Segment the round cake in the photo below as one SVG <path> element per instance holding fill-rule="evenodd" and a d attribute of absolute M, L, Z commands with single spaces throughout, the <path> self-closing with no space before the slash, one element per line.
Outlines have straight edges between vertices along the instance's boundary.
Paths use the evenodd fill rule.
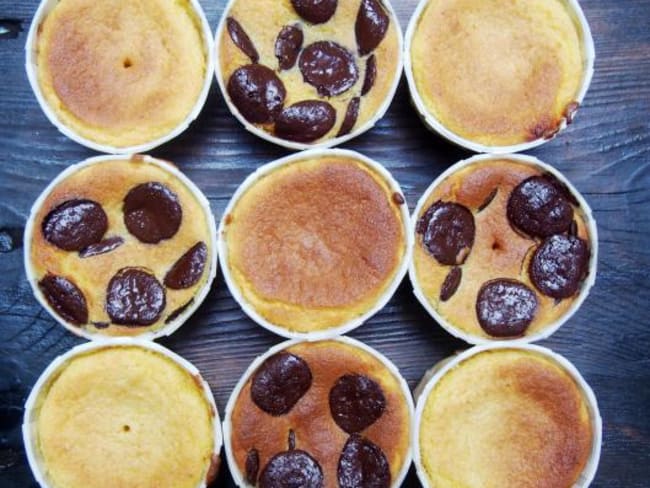
<path fill-rule="evenodd" d="M 37 297 L 55 318 L 73 332 L 88 338 L 121 335 L 152 337 L 169 334 L 181 325 L 205 297 L 216 272 L 215 228 L 208 201 L 196 187 L 170 163 L 143 156 L 133 156 L 130 160 L 122 157 L 98 157 L 68 168 L 43 193 L 34 205 L 25 236 L 25 262 L 28 276 Z"/>
<path fill-rule="evenodd" d="M 265 327 L 286 337 L 321 337 L 335 335 L 359 325 L 387 302 L 405 273 L 408 260 L 408 210 L 398 185 L 382 167 L 353 152 L 338 150 L 301 153 L 269 164 L 250 176 L 237 191 L 225 212 L 219 231 L 220 257 L 225 278 L 232 293 L 249 315 Z"/>
<path fill-rule="evenodd" d="M 422 196 L 413 216 L 415 241 L 410 274 L 417 296 L 424 306 L 447 330 L 469 342 L 478 343 L 497 338 L 523 338 L 534 340 L 548 336 L 575 312 L 586 296 L 595 279 L 597 244 L 596 228 L 586 202 L 557 171 L 530 156 L 480 156 L 458 163 L 441 175 Z"/>
<path fill-rule="evenodd" d="M 493 149 L 536 142 L 533 146 L 552 137 L 567 123 L 571 121 L 588 86 L 593 68 L 593 43 L 585 18 L 576 2 L 565 0 L 423 0 L 410 22 L 407 46 L 407 75 L 416 104 L 430 126 L 455 142 L 477 151 L 487 152 Z"/>
<path fill-rule="evenodd" d="M 211 36 L 199 5 L 191 0 L 107 0 L 99 2 L 92 0 L 62 0 L 55 2 L 45 0 L 47 7 L 35 21 L 38 25 L 35 35 L 33 51 L 28 50 L 28 70 L 34 69 L 37 95 L 42 96 L 48 116 L 66 129 L 82 143 L 107 152 L 125 152 L 131 148 L 158 145 L 185 128 L 190 119 L 196 117 L 205 98 L 211 75 Z"/>
<path fill-rule="evenodd" d="M 232 0 L 226 10 L 217 33 L 217 78 L 230 109 L 249 130 L 269 140 L 288 147 L 301 149 L 314 144 L 326 146 L 341 142 L 370 128 L 385 112 L 397 86 L 401 72 L 402 41 L 400 28 L 388 0 L 323 0 Z M 260 23 L 260 11 L 265 17 Z"/>
<path fill-rule="evenodd" d="M 399 487 L 410 465 L 410 425 L 413 407 L 408 388 L 395 367 L 385 358 L 363 344 L 347 338 L 310 342 L 289 341 L 274 348 L 251 365 L 230 398 L 224 423 L 226 450 L 230 470 L 239 486 L 257 486 L 264 488 L 283 486 L 300 486 L 306 488 L 323 488 L 371 486 L 378 488 Z"/>

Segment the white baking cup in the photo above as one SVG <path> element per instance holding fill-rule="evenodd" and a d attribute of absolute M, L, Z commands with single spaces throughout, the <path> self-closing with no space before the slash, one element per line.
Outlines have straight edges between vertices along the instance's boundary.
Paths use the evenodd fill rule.
<path fill-rule="evenodd" d="M 315 341 L 289 340 L 276 345 L 254 360 L 240 379 L 230 396 L 227 404 L 223 422 L 224 443 L 226 458 L 230 472 L 236 484 L 241 487 L 251 487 L 246 481 L 236 462 L 231 446 L 232 424 L 232 413 L 242 390 L 248 381 L 265 360 L 273 355 L 302 342 L 317 342 Z M 392 361 L 371 347 L 357 340 L 345 336 L 329 339 L 329 340 L 355 347 L 371 355 L 380 361 L 399 382 L 411 421 L 414 417 L 414 406 L 410 390 L 402 375 Z M 412 447 L 405 455 L 404 462 L 397 477 L 391 484 L 391 488 L 396 488 L 400 486 L 406 476 L 412 462 Z"/>
<path fill-rule="evenodd" d="M 443 125 L 427 108 L 419 93 L 415 82 L 411 58 L 411 44 L 419 21 L 424 9 L 432 0 L 420 0 L 409 22 L 405 37 L 404 66 L 412 103 L 426 126 L 447 140 L 457 145 L 478 153 L 486 153 L 501 154 L 522 152 L 540 145 L 556 137 L 569 123 L 565 116 L 561 121 L 557 131 L 550 137 L 541 137 L 531 141 L 518 144 L 503 146 L 493 146 L 481 144 L 465 138 L 453 132 Z M 594 43 L 588 22 L 577 0 L 563 0 L 570 15 L 578 24 L 584 62 L 582 83 L 575 99 L 580 107 L 591 82 L 594 70 L 595 50 Z M 571 121 L 575 115 L 575 111 L 571 116 Z"/>
<path fill-rule="evenodd" d="M 578 203 L 584 217 L 586 226 L 589 236 L 589 242 L 591 255 L 588 266 L 588 274 L 581 284 L 579 293 L 566 313 L 554 322 L 550 323 L 537 333 L 507 341 L 511 343 L 526 343 L 546 339 L 575 314 L 587 297 L 596 279 L 598 252 L 598 239 L 596 223 L 590 207 L 578 191 L 565 176 L 553 167 L 532 156 L 517 154 L 482 154 L 458 162 L 447 169 L 431 184 L 420 198 L 411 218 L 411 237 L 415 237 L 418 218 L 432 192 L 446 179 L 465 167 L 491 160 L 510 160 L 533 167 L 541 171 L 550 173 L 566 186 Z M 431 316 L 450 334 L 471 344 L 484 344 L 505 340 L 501 338 L 491 339 L 462 331 L 453 324 L 441 316 L 427 298 L 418 281 L 415 266 L 414 259 L 410 259 L 409 274 L 415 296 Z M 413 239 L 413 246 L 418 245 L 417 240 Z"/>
<path fill-rule="evenodd" d="M 396 14 L 389 0 L 381 0 L 382 4 L 389 14 L 391 21 L 395 24 L 398 40 L 398 59 L 395 67 L 394 80 L 386 95 L 384 102 L 378 108 L 374 116 L 365 123 L 344 136 L 336 137 L 315 143 L 305 143 L 292 141 L 277 137 L 247 121 L 231 100 L 226 88 L 227 80 L 223 79 L 219 58 L 221 50 L 222 31 L 226 28 L 226 21 L 232 6 L 236 2 L 242 0 L 230 0 L 225 8 L 214 36 L 216 57 L 215 68 L 215 76 L 226 104 L 230 111 L 248 131 L 265 140 L 289 149 L 298 150 L 313 148 L 327 148 L 342 144 L 370 130 L 384 115 L 392 102 L 400 80 L 403 67 L 403 34 Z"/>
<path fill-rule="evenodd" d="M 24 232 L 24 262 L 27 278 L 38 301 L 54 319 L 74 334 L 89 340 L 105 339 L 110 336 L 99 333 L 91 333 L 84 329 L 67 321 L 52 308 L 45 298 L 38 285 L 38 278 L 34 272 L 31 261 L 31 246 L 33 233 L 39 230 L 39 226 L 35 221 L 36 215 L 46 199 L 59 183 L 82 169 L 95 164 L 108 164 L 112 161 L 122 161 L 137 158 L 139 164 L 151 164 L 158 167 L 172 175 L 188 188 L 203 210 L 207 223 L 209 235 L 205 237 L 209 242 L 212 256 L 209 262 L 209 268 L 203 271 L 208 273 L 206 282 L 200 290 L 194 295 L 192 303 L 175 318 L 163 327 L 154 331 L 148 331 L 138 335 L 137 338 L 143 340 L 151 340 L 170 335 L 178 329 L 194 312 L 206 298 L 217 272 L 217 256 L 216 226 L 209 202 L 200 189 L 176 167 L 170 162 L 148 156 L 134 155 L 106 155 L 89 158 L 79 163 L 71 165 L 61 173 L 50 183 L 33 204 Z"/>
<path fill-rule="evenodd" d="M 405 250 L 397 271 L 386 290 L 377 300 L 374 306 L 363 314 L 340 325 L 323 330 L 307 332 L 301 332 L 293 331 L 269 321 L 256 311 L 254 307 L 246 300 L 230 272 L 228 258 L 228 248 L 225 235 L 227 226 L 226 220 L 242 196 L 263 177 L 282 167 L 299 161 L 325 157 L 340 157 L 352 159 L 363 164 L 384 179 L 391 191 L 404 195 L 398 183 L 382 165 L 354 151 L 339 149 L 312 149 L 285 157 L 262 166 L 247 177 L 234 194 L 224 212 L 219 226 L 217 241 L 219 260 L 224 278 L 231 294 L 249 317 L 266 329 L 281 336 L 292 339 L 301 339 L 313 341 L 326 339 L 347 333 L 360 326 L 368 319 L 384 307 L 394 294 L 406 273 L 410 262 L 413 245 L 413 235 L 410 230 L 408 206 L 406 200 L 400 207 L 401 215 L 405 240 Z"/>
<path fill-rule="evenodd" d="M 72 140 L 91 149 L 104 153 L 117 154 L 130 154 L 147 152 L 173 139 L 185 131 L 188 127 L 199 115 L 206 101 L 211 84 L 214 67 L 214 54 L 212 33 L 202 8 L 198 0 L 188 0 L 194 14 L 200 23 L 200 33 L 202 38 L 206 64 L 202 89 L 192 109 L 182 122 L 167 134 L 152 141 L 133 146 L 119 147 L 97 143 L 83 136 L 60 120 L 58 116 L 48 103 L 43 94 L 38 79 L 38 69 L 37 60 L 39 31 L 44 20 L 61 0 L 42 0 L 34 16 L 29 30 L 25 47 L 26 55 L 26 71 L 31 86 L 41 108 L 50 121 L 59 131 Z"/>
<path fill-rule="evenodd" d="M 494 342 L 494 343 L 473 347 L 457 355 L 444 359 L 428 370 L 414 392 L 416 407 L 412 431 L 412 442 L 413 456 L 417 474 L 424 488 L 431 488 L 421 459 L 420 446 L 420 424 L 426 402 L 433 389 L 446 374 L 464 361 L 485 351 L 506 350 L 531 351 L 551 360 L 569 374 L 579 387 L 586 404 L 592 427 L 592 445 L 590 454 L 586 464 L 580 476 L 572 488 L 586 488 L 594 478 L 599 463 L 602 441 L 602 422 L 596 398 L 591 388 L 584 379 L 574 365 L 565 358 L 547 348 L 531 344 L 515 344 L 511 342 Z"/>
<path fill-rule="evenodd" d="M 64 354 L 55 358 L 37 380 L 30 393 L 25 404 L 25 410 L 22 427 L 23 441 L 29 465 L 36 480 L 42 488 L 50 488 L 50 484 L 43 458 L 38 447 L 37 422 L 40 411 L 39 401 L 42 393 L 48 389 L 73 358 L 101 349 L 120 347 L 136 347 L 146 350 L 153 351 L 171 360 L 193 377 L 202 390 L 205 399 L 214 414 L 212 418 L 214 442 L 211 468 L 220 464 L 220 452 L 223 441 L 218 410 L 209 385 L 203 378 L 197 368 L 179 355 L 155 343 L 131 338 L 112 338 L 78 345 Z M 217 475 L 208 468 L 205 476 L 196 488 L 205 488 L 209 482 L 208 477 Z"/>

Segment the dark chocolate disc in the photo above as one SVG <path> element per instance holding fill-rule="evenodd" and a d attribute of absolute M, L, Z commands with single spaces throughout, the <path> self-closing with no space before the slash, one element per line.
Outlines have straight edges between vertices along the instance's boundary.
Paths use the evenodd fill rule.
<path fill-rule="evenodd" d="M 120 246 L 124 243 L 124 239 L 118 236 L 115 236 L 104 239 L 98 243 L 92 244 L 79 251 L 79 257 L 84 258 L 92 257 L 98 255 L 107 253 L 114 250 Z"/>
<path fill-rule="evenodd" d="M 252 63 L 257 63 L 259 59 L 259 55 L 253 43 L 239 22 L 232 17 L 227 17 L 227 28 L 230 36 L 234 44 L 251 59 Z"/>
<path fill-rule="evenodd" d="M 538 304 L 534 291 L 519 281 L 507 279 L 497 279 L 485 283 L 479 291 L 476 304 L 476 311 L 479 323 L 486 333 L 492 336 L 501 337 L 508 337 L 521 336 L 535 317 Z"/>
<path fill-rule="evenodd" d="M 230 77 L 228 83 L 227 90 L 232 102 L 245 119 L 254 124 L 270 123 L 276 115 L 282 110 L 286 94 L 284 84 L 272 70 L 265 66 L 258 64 L 249 64 L 241 67 L 234 71 Z"/>
<path fill-rule="evenodd" d="M 303 45 L 304 37 L 303 33 L 299 26 L 295 26 L 287 25 L 282 28 L 276 40 L 275 47 L 275 55 L 278 60 L 280 69 L 285 70 L 291 69 L 295 64 L 297 60 L 299 52 Z"/>
<path fill-rule="evenodd" d="M 108 219 L 102 207 L 99 203 L 89 200 L 69 200 L 56 207 L 47 214 L 42 223 L 42 232 L 47 241 L 60 248 L 67 251 L 79 251 L 90 245 L 101 241 L 108 228 Z"/>
<path fill-rule="evenodd" d="M 166 303 L 164 288 L 152 274 L 139 268 L 126 267 L 119 270 L 110 281 L 108 285 L 106 299 L 106 310 L 113 323 L 130 326 L 144 326 L 152 324 L 158 320 L 161 315 Z"/>
<path fill-rule="evenodd" d="M 247 452 L 245 464 L 245 473 L 247 482 L 252 485 L 256 485 L 259 468 L 259 454 L 257 449 L 253 448 Z"/>
<path fill-rule="evenodd" d="M 587 272 L 589 257 L 589 248 L 587 242 L 577 237 L 559 234 L 549 237 L 540 245 L 533 255 L 529 265 L 529 272 L 531 280 L 537 289 L 545 295 L 559 299 L 571 297 L 578 291 L 581 282 Z"/>
<path fill-rule="evenodd" d="M 386 457 L 381 448 L 370 441 L 357 434 L 352 434 L 346 443 L 339 460 L 337 472 L 339 488 L 389 488 L 391 480 L 390 467 Z"/>
<path fill-rule="evenodd" d="M 124 222 L 129 232 L 142 242 L 153 244 L 172 237 L 177 233 L 182 221 L 182 209 L 176 194 L 163 184 L 156 182 L 147 182 L 139 185 L 131 189 L 124 199 L 123 206 Z"/>
<path fill-rule="evenodd" d="M 379 0 L 362 0 L 357 16 L 355 24 L 355 31 L 359 54 L 363 56 L 370 53 L 380 44 L 387 32 L 390 20 Z"/>
<path fill-rule="evenodd" d="M 551 176 L 531 176 L 521 182 L 512 192 L 509 198 L 507 206 L 507 216 L 511 224 L 516 228 L 531 236 L 544 237 L 565 232 L 570 228 L 573 217 L 573 209 L 564 191 L 552 181 Z"/>
<path fill-rule="evenodd" d="M 327 22 L 335 13 L 337 6 L 337 0 L 291 0 L 292 5 L 300 17 L 309 22 L 315 24 L 319 24 Z"/>
<path fill-rule="evenodd" d="M 260 476 L 259 483 L 260 488 L 319 488 L 323 486 L 323 474 L 322 469 L 318 462 L 306 452 L 301 450 L 293 450 L 280 453 L 272 457 L 264 468 Z"/>
<path fill-rule="evenodd" d="M 462 270 L 459 266 L 454 266 L 447 275 L 441 287 L 440 296 L 440 300 L 444 302 L 450 299 L 455 293 L 457 289 L 460 284 L 462 276 Z"/>
<path fill-rule="evenodd" d="M 356 97 L 351 99 L 348 105 L 344 119 L 337 135 L 339 137 L 348 134 L 353 128 L 356 123 L 358 117 L 360 105 L 360 97 Z"/>
<path fill-rule="evenodd" d="M 318 41 L 306 47 L 300 54 L 299 65 L 304 81 L 316 87 L 318 94 L 329 97 L 339 95 L 350 89 L 356 82 L 358 78 L 358 69 L 353 55 L 346 48 L 332 41 Z"/>
<path fill-rule="evenodd" d="M 86 300 L 81 290 L 72 282 L 64 277 L 48 274 L 38 282 L 39 288 L 47 301 L 57 314 L 67 321 L 78 326 L 88 322 L 88 310 Z"/>
<path fill-rule="evenodd" d="M 475 225 L 473 215 L 465 206 L 451 202 L 436 201 L 422 216 L 417 223 L 417 232 L 423 235 L 423 244 L 439 263 L 446 265 L 459 265 L 463 263 L 469 254 L 474 243 L 475 231 Z"/>
<path fill-rule="evenodd" d="M 275 130 L 276 135 L 284 139 L 300 142 L 310 142 L 318 139 L 328 133 L 332 128 L 336 120 L 336 110 L 328 103 L 323 101 L 311 100 L 307 100 L 292 105 L 284 109 L 276 119 Z"/>
<path fill-rule="evenodd" d="M 347 374 L 340 377 L 330 391 L 329 396 L 329 403 L 331 414 L 337 425 L 347 433 L 354 433 L 362 431 L 379 419 L 386 408 L 386 399 L 379 384 L 366 376 L 355 374 Z"/>
<path fill-rule="evenodd" d="M 300 399 L 310 388 L 312 381 L 312 375 L 309 367 L 303 359 L 293 354 L 285 352 L 280 352 L 266 359 L 254 374 L 251 387 L 251 396 L 254 403 L 263 411 L 273 416 L 279 416 L 288 413 Z"/>
<path fill-rule="evenodd" d="M 167 287 L 175 290 L 189 288 L 198 282 L 203 272 L 207 258 L 207 248 L 206 244 L 202 242 L 198 242 L 178 259 L 167 273 L 164 279 L 164 283 Z"/>
<path fill-rule="evenodd" d="M 371 90 L 374 85 L 376 78 L 377 73 L 376 58 L 374 54 L 373 54 L 367 58 L 366 65 L 364 80 L 361 92 L 361 95 L 364 96 Z"/>

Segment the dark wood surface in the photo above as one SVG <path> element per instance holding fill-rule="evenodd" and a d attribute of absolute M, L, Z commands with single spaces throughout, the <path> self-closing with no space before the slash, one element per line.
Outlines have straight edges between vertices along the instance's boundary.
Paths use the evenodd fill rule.
<path fill-rule="evenodd" d="M 530 153 L 560 169 L 583 194 L 594 210 L 601 239 L 597 283 L 581 310 L 551 338 L 540 343 L 571 359 L 592 386 L 598 398 L 605 427 L 601 464 L 593 486 L 635 488 L 650 487 L 650 245 L 650 0 L 585 0 L 582 4 L 593 31 L 597 55 L 593 82 L 574 124 L 558 138 Z M 38 375 L 54 357 L 82 342 L 56 323 L 35 301 L 23 271 L 22 233 L 31 204 L 48 183 L 65 167 L 95 154 L 64 137 L 48 122 L 36 103 L 24 73 L 24 46 L 28 29 L 37 5 L 35 0 L 16 1 L 0 0 L 0 18 L 9 31 L 0 37 L 0 487 L 22 488 L 36 485 L 26 463 L 20 433 L 23 403 Z M 151 154 L 174 161 L 206 193 L 218 220 L 231 194 L 253 169 L 289 152 L 247 134 L 227 110 L 215 82 L 202 115 L 184 134 Z M 212 388 L 221 412 L 234 385 L 254 357 L 282 339 L 263 330 L 244 315 L 219 276 L 205 303 L 175 335 L 160 342 L 188 359 L 200 369 Z M 404 80 L 386 117 L 370 132 L 345 145 L 382 162 L 401 183 L 411 209 L 428 184 L 449 165 L 470 155 L 426 131 L 410 105 Z M 416 301 L 406 278 L 395 296 L 384 309 L 351 335 L 387 354 L 398 366 L 413 388 L 428 367 L 466 345 L 444 332 Z M 225 0 L 202 1 L 211 26 L 215 27 L 224 7 Z M 417 1 L 392 0 L 404 29 Z M 216 486 L 233 486 L 227 470 L 223 469 Z M 418 486 L 413 469 L 403 486 Z"/>

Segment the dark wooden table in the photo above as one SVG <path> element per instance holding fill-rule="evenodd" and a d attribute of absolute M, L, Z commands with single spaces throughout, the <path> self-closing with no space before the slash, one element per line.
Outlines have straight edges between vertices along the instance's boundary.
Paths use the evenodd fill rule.
<path fill-rule="evenodd" d="M 605 429 L 602 456 L 594 487 L 644 488 L 650 486 L 650 239 L 650 0 L 585 0 L 582 4 L 594 35 L 597 55 L 593 82 L 574 124 L 558 138 L 530 153 L 560 169 L 583 194 L 594 210 L 600 236 L 600 254 L 597 283 L 581 310 L 551 338 L 540 343 L 571 359 L 592 386 L 598 398 Z M 39 374 L 52 359 L 82 341 L 62 328 L 38 305 L 24 276 L 22 232 L 32 202 L 51 180 L 66 167 L 94 154 L 60 134 L 43 115 L 27 82 L 24 67 L 24 43 L 37 2 L 0 0 L 0 17 L 10 32 L 0 39 L 0 487 L 21 488 L 36 486 L 25 459 L 20 431 L 24 401 Z M 215 82 L 202 114 L 186 133 L 151 154 L 174 161 L 208 195 L 217 220 L 237 186 L 254 169 L 289 152 L 249 135 L 227 111 Z M 251 322 L 232 299 L 220 275 L 204 304 L 176 334 L 160 342 L 197 365 L 213 389 L 220 411 L 224 410 L 231 389 L 254 357 L 282 340 Z M 409 103 L 406 85 L 403 80 L 389 112 L 376 128 L 346 145 L 383 163 L 401 183 L 411 209 L 428 184 L 449 165 L 470 155 L 426 131 Z M 415 386 L 426 369 L 439 360 L 467 346 L 444 332 L 416 301 L 407 278 L 384 309 L 351 335 L 382 351 L 398 365 L 411 387 Z M 201 1 L 211 26 L 216 26 L 226 0 Z M 404 28 L 417 0 L 392 0 Z M 234 486 L 227 471 L 223 469 L 216 486 Z M 403 486 L 418 486 L 413 469 Z"/>

